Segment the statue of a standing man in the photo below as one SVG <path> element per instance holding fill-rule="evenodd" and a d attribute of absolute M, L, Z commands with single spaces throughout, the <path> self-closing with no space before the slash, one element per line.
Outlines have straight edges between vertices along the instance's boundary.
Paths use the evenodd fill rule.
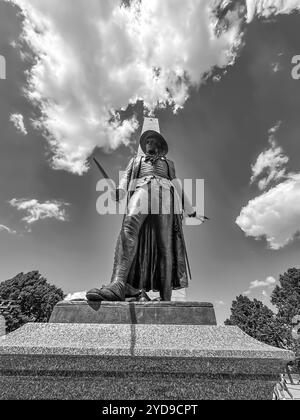
<path fill-rule="evenodd" d="M 99 289 L 94 289 L 86 294 L 89 301 L 125 301 L 125 299 L 140 295 L 141 291 L 160 291 L 161 301 L 171 301 L 172 291 L 188 287 L 188 264 L 182 226 L 182 214 L 183 210 L 189 217 L 196 217 L 205 222 L 204 218 L 197 215 L 188 199 L 182 191 L 180 184 L 176 179 L 176 175 L 174 163 L 166 157 L 169 150 L 166 140 L 158 131 L 148 130 L 140 138 L 140 153 L 130 161 L 114 197 L 117 200 L 123 199 L 128 193 L 128 206 L 116 247 L 112 279 L 110 284 Z"/>

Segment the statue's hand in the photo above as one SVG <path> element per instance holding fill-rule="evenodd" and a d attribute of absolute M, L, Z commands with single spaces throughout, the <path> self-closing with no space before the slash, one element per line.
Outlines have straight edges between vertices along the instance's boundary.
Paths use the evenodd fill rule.
<path fill-rule="evenodd" d="M 203 223 L 204 223 L 210 219 L 206 217 L 198 214 L 196 210 L 195 212 L 189 215 L 188 217 L 197 219 L 199 220 Z"/>
<path fill-rule="evenodd" d="M 111 191 L 111 197 L 113 201 L 120 202 L 118 201 L 123 200 L 126 195 L 126 192 L 124 190 L 120 189 L 116 189 L 116 190 Z"/>

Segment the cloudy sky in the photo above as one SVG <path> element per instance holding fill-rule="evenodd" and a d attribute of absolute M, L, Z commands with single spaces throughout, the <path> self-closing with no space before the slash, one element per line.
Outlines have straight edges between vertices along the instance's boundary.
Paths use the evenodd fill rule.
<path fill-rule="evenodd" d="M 185 228 L 194 279 L 188 292 L 190 300 L 209 301 L 215 303 L 220 323 L 228 316 L 232 300 L 241 293 L 267 301 L 279 275 L 291 267 L 299 267 L 300 195 L 300 148 L 299 135 L 300 81 L 292 78 L 293 57 L 300 54 L 300 0 L 242 0 L 236 1 L 204 0 L 125 1 L 73 0 L 1 0 L 0 5 L 0 55 L 6 59 L 6 80 L 0 80 L 0 256 L 0 280 L 5 280 L 20 272 L 37 269 L 67 293 L 83 290 L 109 282 L 116 240 L 122 220 L 117 216 L 99 216 L 96 211 L 98 171 L 89 165 L 91 154 L 95 154 L 115 179 L 136 149 L 144 114 L 158 116 L 163 133 L 170 143 L 170 156 L 176 163 L 179 178 L 205 179 L 205 208 L 212 221 L 202 227 Z"/>

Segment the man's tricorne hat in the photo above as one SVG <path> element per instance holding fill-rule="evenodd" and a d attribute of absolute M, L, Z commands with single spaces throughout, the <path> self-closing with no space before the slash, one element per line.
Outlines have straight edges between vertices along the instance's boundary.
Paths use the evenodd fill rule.
<path fill-rule="evenodd" d="M 167 143 L 163 136 L 158 132 L 153 130 L 147 130 L 147 131 L 143 133 L 140 140 L 140 144 L 141 148 L 146 155 L 146 144 L 148 139 L 150 138 L 154 138 L 158 140 L 159 140 L 160 144 L 161 154 L 165 156 L 166 155 L 168 154 L 169 148 Z"/>

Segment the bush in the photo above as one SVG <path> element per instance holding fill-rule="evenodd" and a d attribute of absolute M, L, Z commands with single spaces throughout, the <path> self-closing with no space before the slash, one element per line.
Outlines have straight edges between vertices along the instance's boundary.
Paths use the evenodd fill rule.
<path fill-rule="evenodd" d="M 54 307 L 60 301 L 65 297 L 63 291 L 55 286 L 49 284 L 45 278 L 41 276 L 37 270 L 26 274 L 21 273 L 12 279 L 0 283 L 0 301 L 9 303 L 3 307 L 7 309 L 0 308 L 0 314 L 6 318 L 7 328 L 7 332 L 11 332 L 28 322 L 48 322 Z"/>

